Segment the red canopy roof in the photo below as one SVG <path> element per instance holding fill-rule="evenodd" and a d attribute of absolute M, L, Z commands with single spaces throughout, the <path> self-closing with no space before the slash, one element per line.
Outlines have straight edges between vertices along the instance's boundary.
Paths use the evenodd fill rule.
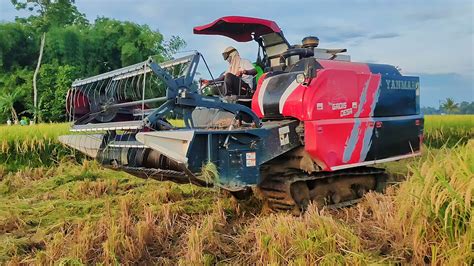
<path fill-rule="evenodd" d="M 217 19 L 213 22 L 206 25 L 194 27 L 193 31 L 194 34 L 215 35 L 221 35 L 226 36 L 235 40 L 239 42 L 245 42 L 253 40 L 252 33 L 257 37 L 270 33 L 277 32 L 281 32 L 281 30 L 278 26 L 274 21 L 256 18 L 239 16 L 228 16 Z"/>

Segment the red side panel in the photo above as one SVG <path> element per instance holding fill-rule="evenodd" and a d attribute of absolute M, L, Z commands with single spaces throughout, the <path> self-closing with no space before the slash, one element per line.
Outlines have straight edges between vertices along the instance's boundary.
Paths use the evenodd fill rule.
<path fill-rule="evenodd" d="M 283 107 L 281 111 L 282 115 L 286 117 L 293 117 L 303 121 L 360 117 L 366 117 L 370 116 L 378 87 L 380 83 L 380 74 L 359 74 L 356 72 L 348 70 L 323 69 L 317 71 L 317 78 L 312 80 L 308 86 L 300 85 L 294 89 L 288 97 L 282 97 L 281 104 Z M 261 111 L 257 104 L 259 95 L 258 94 L 260 88 L 260 84 L 253 101 L 252 109 Z"/>
<path fill-rule="evenodd" d="M 323 162 L 326 167 L 329 171 L 332 167 L 347 164 L 352 164 L 364 161 L 369 148 L 374 124 L 371 117 L 377 100 L 380 81 L 380 74 L 373 74 L 359 73 L 348 70 L 324 69 L 319 72 L 315 84 L 308 88 L 304 98 L 304 108 L 306 112 L 303 117 L 305 122 L 305 148 L 316 161 Z M 364 72 L 364 69 L 358 68 Z"/>
<path fill-rule="evenodd" d="M 359 163 L 365 160 L 365 156 L 371 144 L 364 137 L 369 130 L 371 133 L 374 127 L 374 123 L 371 118 L 364 118 L 357 121 L 356 138 L 351 141 L 351 136 L 356 123 L 354 119 L 321 120 L 311 121 L 305 121 L 305 149 L 315 161 L 319 162 L 324 169 L 322 170 L 330 171 L 333 167 L 342 165 Z"/>
<path fill-rule="evenodd" d="M 328 61 L 323 63 L 326 68 L 317 71 L 317 77 L 307 86 L 300 85 L 291 91 L 291 95 L 282 97 L 283 101 L 282 115 L 286 117 L 293 117 L 305 122 L 305 147 L 311 157 L 329 170 L 333 167 L 348 164 L 354 164 L 364 161 L 368 152 L 374 126 L 372 117 L 377 99 L 380 82 L 380 74 L 371 74 L 367 65 L 354 63 Z M 252 108 L 255 110 L 260 108 Z"/>
<path fill-rule="evenodd" d="M 263 95 L 261 95 L 262 82 L 263 83 L 266 77 L 267 73 L 264 73 L 260 78 L 258 81 L 256 90 L 252 98 L 251 104 L 251 108 L 256 115 L 260 118 L 264 117 L 263 116 L 263 110 L 261 110 L 261 108 L 259 104 L 259 101 L 263 100 L 260 98 L 264 96 Z"/>
<path fill-rule="evenodd" d="M 304 115 L 303 107 L 305 94 L 307 90 L 306 91 L 306 87 L 302 85 L 298 85 L 289 95 L 284 102 L 281 103 L 282 107 L 282 114 L 287 117 L 294 117 L 299 119 L 300 120 L 304 120 L 302 119 L 301 119 Z"/>
<path fill-rule="evenodd" d="M 331 171 L 368 164 L 382 160 L 404 158 L 417 155 L 421 144 L 420 138 L 422 116 L 410 111 L 396 112 L 397 108 L 404 109 L 403 101 L 411 100 L 411 106 L 415 106 L 416 79 L 412 77 L 403 77 L 394 67 L 387 65 L 370 65 L 358 63 L 324 60 L 317 60 L 322 67 L 317 69 L 316 76 L 306 85 L 296 83 L 296 73 L 275 74 L 260 82 L 252 103 L 252 108 L 259 116 L 274 119 L 295 118 L 304 122 L 305 128 L 304 134 L 305 148 L 311 157 L 327 171 Z"/>
<path fill-rule="evenodd" d="M 302 115 L 302 120 L 308 121 L 307 120 L 330 119 L 354 117 L 357 108 L 362 82 L 366 80 L 368 75 L 363 74 L 359 75 L 353 71 L 343 70 L 323 69 L 318 72 L 317 77 L 306 90 L 304 101 L 304 112 Z"/>

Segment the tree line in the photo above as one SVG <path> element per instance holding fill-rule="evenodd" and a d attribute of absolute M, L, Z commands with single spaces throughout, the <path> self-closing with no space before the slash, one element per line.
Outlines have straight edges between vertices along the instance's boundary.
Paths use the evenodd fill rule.
<path fill-rule="evenodd" d="M 26 116 L 30 118 L 37 117 L 39 121 L 52 122 L 64 121 L 66 119 L 65 102 L 66 93 L 75 79 L 95 75 L 145 60 L 151 55 L 157 55 L 153 59 L 164 60 L 168 59 L 178 50 L 185 46 L 185 42 L 177 36 L 171 36 L 167 41 L 158 30 L 151 29 L 148 25 L 141 25 L 127 21 L 120 21 L 100 16 L 91 23 L 77 8 L 74 0 L 11 0 L 12 5 L 19 10 L 27 10 L 30 14 L 26 17 L 18 17 L 12 22 L 0 22 L 0 120 L 2 124 L 8 119 L 18 119 L 17 117 Z M 35 105 L 34 98 L 37 93 L 37 100 Z M 35 71 L 38 67 L 37 75 L 35 79 Z M 33 87 L 36 79 L 36 91 Z"/>
<path fill-rule="evenodd" d="M 474 114 L 474 102 L 470 102 L 464 101 L 457 103 L 451 98 L 447 98 L 446 100 L 442 102 L 438 108 L 430 107 L 422 107 L 421 110 L 424 114 Z"/>
<path fill-rule="evenodd" d="M 185 42 L 177 36 L 172 36 L 166 41 L 160 32 L 145 25 L 103 17 L 99 17 L 92 22 L 76 7 L 74 0 L 11 0 L 12 5 L 19 10 L 27 10 L 30 14 L 25 17 L 18 17 L 12 22 L 0 22 L 0 123 L 4 123 L 8 119 L 18 119 L 23 116 L 31 118 L 36 117 L 38 121 L 57 122 L 66 120 L 65 101 L 66 93 L 75 79 L 95 75 L 145 60 L 149 55 L 157 55 L 153 59 L 164 60 L 171 58 L 173 53 L 185 46 Z M 474 102 L 455 103 L 452 99 L 447 99 L 438 109 L 430 107 L 421 109 L 426 114 L 456 113 L 463 114 L 474 114 Z"/>

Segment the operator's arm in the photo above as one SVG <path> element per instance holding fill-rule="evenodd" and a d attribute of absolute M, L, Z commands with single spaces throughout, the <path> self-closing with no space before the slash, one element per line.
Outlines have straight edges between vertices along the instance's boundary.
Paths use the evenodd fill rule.
<path fill-rule="evenodd" d="M 212 80 L 206 80 L 207 83 L 211 83 L 224 81 L 225 75 L 226 73 L 230 71 L 230 67 L 228 67 L 228 69 L 220 76 L 219 77 Z"/>
<path fill-rule="evenodd" d="M 220 76 L 219 77 L 212 80 L 208 80 L 204 79 L 201 80 L 202 84 L 206 84 L 207 86 L 207 84 L 217 82 L 224 81 L 225 74 L 224 74 Z"/>
<path fill-rule="evenodd" d="M 224 74 L 219 77 L 213 80 L 210 81 L 214 82 L 224 81 L 225 74 Z"/>
<path fill-rule="evenodd" d="M 243 68 L 244 69 L 240 71 L 238 76 L 242 76 L 243 74 L 248 75 L 255 76 L 257 73 L 256 69 L 254 67 L 250 61 L 245 59 L 242 59 L 242 63 L 241 68 Z"/>
<path fill-rule="evenodd" d="M 251 68 L 253 69 L 243 70 L 242 69 L 241 74 L 250 75 L 254 76 L 258 73 L 257 72 L 255 68 Z"/>

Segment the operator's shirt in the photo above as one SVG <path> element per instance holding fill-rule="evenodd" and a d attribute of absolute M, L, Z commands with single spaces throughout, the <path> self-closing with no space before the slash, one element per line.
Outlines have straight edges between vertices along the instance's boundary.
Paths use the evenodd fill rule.
<path fill-rule="evenodd" d="M 254 68 L 253 64 L 248 60 L 246 59 L 241 58 L 240 61 L 240 65 L 239 69 L 240 71 L 245 70 L 253 70 Z M 250 88 L 253 88 L 253 77 L 254 76 L 250 75 L 243 74 L 241 78 L 242 80 L 243 81 L 248 84 Z M 230 73 L 230 66 L 229 66 L 226 72 L 226 73 Z"/>

